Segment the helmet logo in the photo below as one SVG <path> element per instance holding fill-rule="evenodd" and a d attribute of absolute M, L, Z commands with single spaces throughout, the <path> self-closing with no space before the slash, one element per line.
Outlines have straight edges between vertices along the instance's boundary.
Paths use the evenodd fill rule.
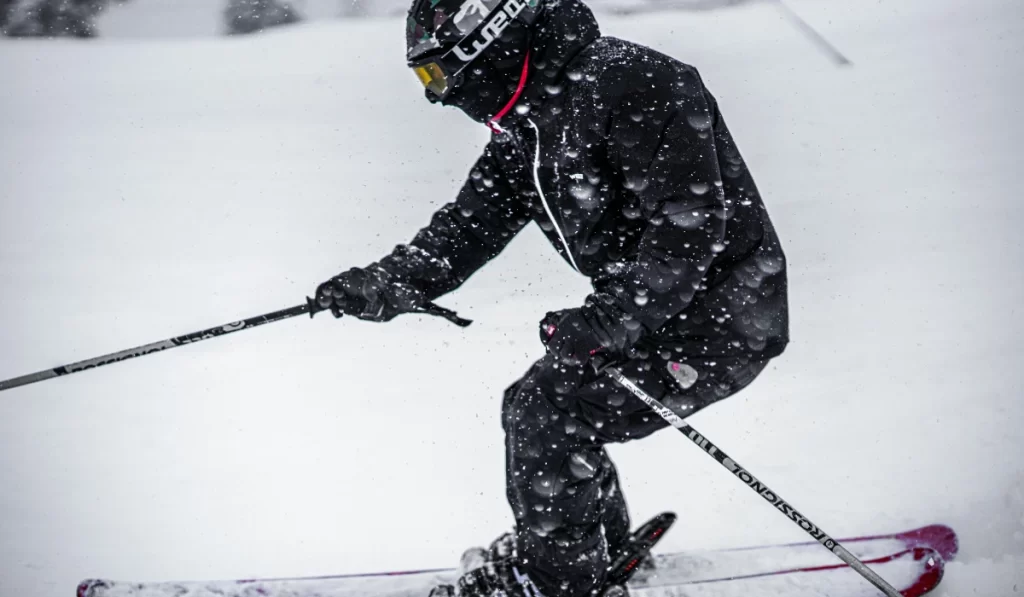
<path fill-rule="evenodd" d="M 455 15 L 454 20 L 456 24 L 460 24 L 466 17 L 473 13 L 478 14 L 481 20 L 487 16 L 491 9 L 487 7 L 483 0 L 467 0 L 460 8 L 459 12 Z"/>
<path fill-rule="evenodd" d="M 464 62 L 468 63 L 474 59 L 498 37 L 504 30 L 529 4 L 529 0 L 509 0 L 502 5 L 501 10 L 495 10 L 489 21 L 479 30 L 479 35 L 472 39 L 465 39 L 453 48 L 454 53 Z M 468 5 L 482 6 L 482 0 L 468 0 L 454 19 L 459 20 L 461 15 L 468 14 Z"/>

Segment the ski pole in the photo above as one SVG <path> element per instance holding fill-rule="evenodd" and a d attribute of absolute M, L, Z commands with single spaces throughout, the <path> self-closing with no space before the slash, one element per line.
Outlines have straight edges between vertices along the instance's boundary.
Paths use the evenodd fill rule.
<path fill-rule="evenodd" d="M 787 4 L 782 0 L 777 0 L 776 3 L 799 31 L 815 45 L 830 57 L 838 66 L 847 66 L 852 65 L 852 62 L 820 33 L 802 18 Z"/>
<path fill-rule="evenodd" d="M 884 593 L 888 597 L 902 597 L 901 593 L 841 545 L 732 459 L 675 413 L 638 386 L 615 367 L 608 367 L 603 370 L 615 381 L 645 403 L 660 416 L 715 459 L 745 484 L 759 494 L 801 528 Z"/>
<path fill-rule="evenodd" d="M 311 318 L 317 313 L 324 310 L 312 298 L 307 298 L 307 303 L 196 332 L 128 349 L 6 380 L 0 382 L 0 391 L 6 390 L 86 370 L 91 369 L 185 345 L 191 344 L 236 332 L 287 319 L 308 313 Z M 469 325 L 470 321 L 459 317 L 455 312 L 429 302 L 418 312 L 444 318 L 461 327 Z"/>

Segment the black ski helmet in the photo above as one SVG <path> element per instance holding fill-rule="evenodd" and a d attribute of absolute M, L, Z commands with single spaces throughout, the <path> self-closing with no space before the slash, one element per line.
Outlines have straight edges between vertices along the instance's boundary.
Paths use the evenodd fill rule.
<path fill-rule="evenodd" d="M 406 36 L 408 66 L 412 68 L 428 92 L 428 97 L 433 101 L 443 101 L 456 89 L 464 84 L 468 65 L 480 62 L 484 54 L 493 61 L 517 60 L 521 68 L 528 46 L 529 30 L 541 12 L 540 0 L 414 0 L 408 15 Z M 484 75 L 487 69 L 474 65 L 474 75 Z"/>

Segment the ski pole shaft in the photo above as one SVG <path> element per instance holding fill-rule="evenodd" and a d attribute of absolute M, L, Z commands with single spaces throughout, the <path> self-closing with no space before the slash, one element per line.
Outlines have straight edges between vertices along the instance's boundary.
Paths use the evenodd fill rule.
<path fill-rule="evenodd" d="M 840 66 L 848 66 L 853 63 L 820 33 L 806 21 L 802 18 L 787 4 L 782 0 L 777 0 L 777 4 L 798 30 L 802 32 L 804 36 L 831 58 L 833 62 Z"/>
<path fill-rule="evenodd" d="M 727 455 L 714 444 L 659 401 L 650 395 L 628 378 L 617 368 L 609 367 L 603 370 L 616 382 L 645 403 L 660 416 L 707 453 L 801 528 L 884 593 L 888 597 L 902 597 L 902 594 L 812 522 Z"/>
<path fill-rule="evenodd" d="M 6 380 L 0 382 L 0 391 L 6 390 L 78 372 L 103 366 L 181 346 L 198 342 L 298 316 L 308 313 L 312 317 L 317 313 L 324 310 L 308 297 L 307 302 L 300 305 L 188 334 L 128 349 Z M 458 316 L 455 312 L 439 306 L 431 302 L 424 305 L 420 312 L 444 318 L 461 327 L 468 326 L 471 322 Z"/>
<path fill-rule="evenodd" d="M 181 346 L 198 342 L 308 313 L 312 314 L 318 309 L 310 299 L 307 303 L 286 309 L 180 336 L 167 339 L 73 363 L 0 382 L 0 391 L 6 390 L 78 372 L 103 366 Z"/>

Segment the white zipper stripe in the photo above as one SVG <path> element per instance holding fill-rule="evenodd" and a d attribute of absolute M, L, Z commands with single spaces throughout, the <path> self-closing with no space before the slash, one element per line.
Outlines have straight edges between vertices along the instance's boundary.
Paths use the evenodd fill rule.
<path fill-rule="evenodd" d="M 568 258 L 573 268 L 578 272 L 580 271 L 574 259 L 566 239 L 558 225 L 553 213 L 544 195 L 539 178 L 540 156 L 540 133 L 538 128 L 532 119 L 527 119 L 528 123 L 532 126 L 535 131 L 536 142 L 533 169 L 533 173 L 536 190 L 542 202 L 544 208 L 558 236 L 562 243 Z"/>

